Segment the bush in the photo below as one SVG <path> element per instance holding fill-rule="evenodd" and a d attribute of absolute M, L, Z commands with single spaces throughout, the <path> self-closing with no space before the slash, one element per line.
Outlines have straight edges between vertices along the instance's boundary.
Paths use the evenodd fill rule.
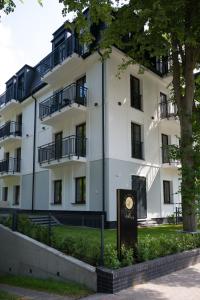
<path fill-rule="evenodd" d="M 176 224 L 176 218 L 174 213 L 172 214 L 167 216 L 167 223 L 170 224 L 174 224 L 172 225 Z"/>

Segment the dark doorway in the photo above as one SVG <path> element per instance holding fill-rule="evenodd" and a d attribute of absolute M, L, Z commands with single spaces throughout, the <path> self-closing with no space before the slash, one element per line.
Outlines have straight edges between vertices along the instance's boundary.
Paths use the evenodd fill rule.
<path fill-rule="evenodd" d="M 86 154 L 86 123 L 82 123 L 84 124 L 77 125 L 76 128 L 76 155 L 79 156 L 83 156 L 83 158 Z"/>
<path fill-rule="evenodd" d="M 58 132 L 60 133 L 56 133 L 55 136 L 55 159 L 59 159 L 62 158 L 62 132 Z"/>
<path fill-rule="evenodd" d="M 132 188 L 137 194 L 137 209 L 138 209 L 137 213 L 138 219 L 143 219 L 147 217 L 147 207 L 146 190 L 146 178 L 144 177 L 138 176 L 134 176 L 133 174 L 132 179 Z"/>

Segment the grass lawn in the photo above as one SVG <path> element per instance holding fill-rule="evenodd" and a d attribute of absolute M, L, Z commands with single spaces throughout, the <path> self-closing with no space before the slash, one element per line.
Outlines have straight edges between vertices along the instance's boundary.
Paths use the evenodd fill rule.
<path fill-rule="evenodd" d="M 22 298 L 12 295 L 0 290 L 0 300 L 22 300 Z"/>
<path fill-rule="evenodd" d="M 54 231 L 56 240 L 61 240 L 66 237 L 76 237 L 77 239 L 81 238 L 85 238 L 89 242 L 93 244 L 99 243 L 100 241 L 100 229 L 96 229 L 83 227 L 61 226 L 58 226 L 53 228 L 53 233 Z M 144 228 L 138 228 L 138 235 L 139 239 L 147 235 L 156 236 L 163 234 L 169 235 L 174 234 L 172 235 L 178 234 L 177 231 L 182 229 L 182 225 L 161 225 L 152 227 Z M 116 243 L 116 235 L 117 233 L 115 229 L 106 229 L 105 232 L 105 243 L 117 244 Z"/>
<path fill-rule="evenodd" d="M 30 277 L 29 277 L 7 275 L 5 276 L 0 276 L 0 283 L 26 288 L 32 289 L 34 290 L 47 292 L 61 295 L 70 296 L 74 297 L 75 299 L 78 298 L 84 297 L 92 293 L 90 290 L 83 286 L 82 285 L 71 282 L 64 282 L 56 281 L 49 279 L 47 280 L 37 279 Z M 6 298 L 6 296 L 1 298 L 1 291 L 0 293 L 0 300 L 20 300 L 20 298 L 13 297 L 13 299 L 12 296 Z"/>

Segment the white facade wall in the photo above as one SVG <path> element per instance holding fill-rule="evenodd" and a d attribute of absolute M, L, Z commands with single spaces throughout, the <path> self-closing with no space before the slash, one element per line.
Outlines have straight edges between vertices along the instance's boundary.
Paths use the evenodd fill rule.
<path fill-rule="evenodd" d="M 49 209 L 78 210 L 100 210 L 102 206 L 102 184 L 101 179 L 102 151 L 102 69 L 99 57 L 96 53 L 81 61 L 75 68 L 72 63 L 65 66 L 60 74 L 58 69 L 54 79 L 51 73 L 51 83 L 46 86 L 35 94 L 37 101 L 36 165 L 36 174 L 47 171 L 49 185 L 44 187 L 39 183 L 43 189 L 48 189 L 48 199 L 42 199 Z M 179 121 L 171 120 L 160 120 L 159 113 L 160 92 L 168 94 L 167 81 L 150 71 L 146 71 L 140 75 L 138 65 L 130 66 L 120 75 L 121 79 L 117 78 L 118 66 L 122 61 L 122 53 L 115 49 L 105 65 L 105 140 L 107 172 L 106 177 L 106 206 L 108 221 L 116 221 L 116 188 L 132 189 L 131 175 L 146 176 L 147 184 L 147 218 L 156 218 L 165 217 L 174 211 L 174 204 L 163 204 L 163 180 L 170 180 L 173 184 L 174 202 L 180 202 L 180 195 L 178 194 L 179 182 L 177 168 L 168 166 L 163 167 L 161 159 L 161 133 L 169 135 L 171 143 L 178 143 L 179 129 Z M 75 134 L 76 126 L 86 122 L 87 149 L 86 162 L 72 162 L 46 169 L 38 164 L 38 147 L 54 141 L 54 134 L 63 131 L 63 138 Z M 57 90 L 65 87 L 74 82 L 85 74 L 88 90 L 88 103 L 85 111 L 66 112 L 57 122 L 51 122 L 52 126 L 44 124 L 39 118 L 39 104 L 50 96 Z M 24 101 L 16 110 L 3 116 L 1 124 L 9 120 L 16 120 L 16 115 L 22 112 L 23 124 L 21 146 L 22 150 L 21 171 L 21 176 L 30 176 L 29 180 L 30 184 L 33 165 L 33 135 L 34 113 L 34 100 L 31 98 Z M 135 159 L 131 157 L 131 122 L 141 125 L 144 149 L 144 160 Z M 130 75 L 137 77 L 140 81 L 142 100 L 142 111 L 132 108 L 130 104 Z M 86 176 L 86 204 L 75 205 L 75 177 Z M 53 205 L 53 181 L 61 179 L 63 183 L 62 194 L 62 205 Z M 1 187 L 9 186 L 8 202 L 11 207 L 13 196 L 13 186 L 22 182 L 21 177 L 1 179 Z M 8 148 L 4 147 L 0 149 L 0 157 L 3 158 L 3 152 L 8 151 L 14 156 L 15 145 L 11 144 Z"/>

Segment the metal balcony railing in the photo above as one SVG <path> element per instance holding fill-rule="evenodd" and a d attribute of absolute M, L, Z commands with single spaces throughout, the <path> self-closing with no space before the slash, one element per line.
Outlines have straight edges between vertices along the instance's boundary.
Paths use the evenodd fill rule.
<path fill-rule="evenodd" d="M 170 150 L 170 145 L 166 146 L 168 145 L 161 147 L 161 149 L 162 163 L 164 164 L 166 163 L 174 165 L 180 164 L 180 161 L 171 157 Z"/>
<path fill-rule="evenodd" d="M 5 159 L 0 161 L 0 173 L 9 173 L 13 174 L 15 173 L 19 173 L 21 169 L 21 160 L 18 158 L 8 158 L 10 159 Z"/>
<path fill-rule="evenodd" d="M 142 159 L 144 158 L 143 153 L 143 142 L 134 140 L 132 140 L 132 158 Z"/>
<path fill-rule="evenodd" d="M 176 104 L 170 101 L 165 101 L 167 102 L 161 102 L 160 105 L 160 118 L 162 119 L 169 118 L 177 116 L 177 108 Z"/>
<path fill-rule="evenodd" d="M 50 71 L 56 66 L 62 63 L 63 61 L 74 53 L 76 53 L 80 55 L 83 54 L 83 48 L 79 43 L 78 39 L 73 35 L 70 36 L 70 37 L 58 46 L 49 54 L 39 63 L 39 70 L 41 77 L 42 77 Z"/>
<path fill-rule="evenodd" d="M 78 84 L 74 83 L 73 84 L 56 93 L 39 104 L 39 116 L 41 120 L 45 117 L 49 116 L 53 113 L 60 110 L 65 107 L 70 105 L 74 103 L 76 103 L 80 105 L 86 106 L 87 102 L 87 88 L 81 85 L 76 85 Z"/>
<path fill-rule="evenodd" d="M 72 156 L 85 157 L 86 155 L 86 138 L 79 137 L 74 135 L 70 136 L 69 136 L 57 141 L 44 145 L 38 148 L 38 160 L 40 164 L 51 161 L 58 160 L 65 157 L 70 159 Z"/>
<path fill-rule="evenodd" d="M 0 96 L 0 106 L 4 105 L 11 101 L 13 99 L 17 100 L 16 97 L 16 91 L 14 86 L 6 90 L 6 92 L 5 92 L 1 95 Z"/>
<path fill-rule="evenodd" d="M 6 122 L 3 126 L 0 127 L 0 140 L 5 139 L 7 137 L 12 136 L 10 135 L 17 136 L 22 136 L 22 124 L 14 121 L 8 121 L 10 122 Z"/>

